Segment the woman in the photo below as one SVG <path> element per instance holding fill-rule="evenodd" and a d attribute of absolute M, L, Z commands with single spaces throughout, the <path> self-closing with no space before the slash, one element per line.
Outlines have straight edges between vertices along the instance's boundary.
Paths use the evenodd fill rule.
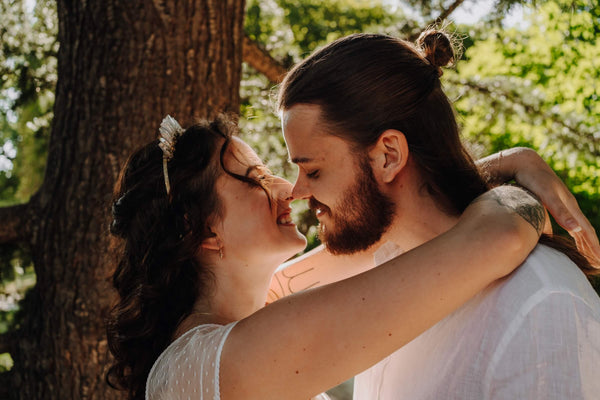
<path fill-rule="evenodd" d="M 131 399 L 199 398 L 210 399 L 308 399 L 356 374 L 408 342 L 448 314 L 488 284 L 512 271 L 527 255 L 537 241 L 539 232 L 512 210 L 485 196 L 467 208 L 455 227 L 439 237 L 376 268 L 352 278 L 291 296 L 263 308 L 273 273 L 279 264 L 303 249 L 305 242 L 290 219 L 291 183 L 272 175 L 248 146 L 233 135 L 234 126 L 222 118 L 183 130 L 170 118 L 161 125 L 161 140 L 150 143 L 133 155 L 123 171 L 113 209 L 112 232 L 122 239 L 123 256 L 112 279 L 120 297 L 108 322 L 108 342 L 116 361 L 108 373 L 109 382 L 128 392 Z M 490 249 L 487 243 L 493 239 L 498 245 Z M 528 195 L 519 193 L 526 202 Z M 485 261 L 486 269 L 478 267 Z"/>

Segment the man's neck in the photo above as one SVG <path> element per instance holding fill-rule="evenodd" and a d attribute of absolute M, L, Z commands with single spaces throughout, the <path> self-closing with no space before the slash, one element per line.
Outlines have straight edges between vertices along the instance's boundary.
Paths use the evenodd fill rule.
<path fill-rule="evenodd" d="M 445 211 L 441 209 L 431 196 L 423 190 L 419 191 L 414 190 L 411 195 L 407 195 L 405 190 L 401 199 L 396 202 L 396 213 L 393 221 L 390 227 L 382 237 L 378 244 L 379 245 L 383 244 L 389 241 L 393 242 L 403 250 L 407 251 L 420 245 L 434 238 L 450 229 L 457 223 L 459 216 L 449 214 Z"/>

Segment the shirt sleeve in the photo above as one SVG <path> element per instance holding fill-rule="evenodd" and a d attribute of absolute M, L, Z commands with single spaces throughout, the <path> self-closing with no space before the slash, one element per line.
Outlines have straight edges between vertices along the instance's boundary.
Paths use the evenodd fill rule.
<path fill-rule="evenodd" d="M 509 325 L 489 363 L 484 379 L 484 387 L 487 399 L 494 400 L 525 399 L 544 399 L 548 400 L 579 399 L 592 400 L 600 393 L 600 380 L 597 376 L 597 369 L 600 364 L 600 311 L 592 308 L 582 299 L 570 293 L 553 292 L 549 293 L 536 293 L 523 306 L 520 313 Z"/>
<path fill-rule="evenodd" d="M 157 360 L 148 377 L 146 389 L 146 400 L 174 400 L 185 399 L 220 400 L 219 374 L 221 353 L 226 339 L 235 323 L 226 326 L 212 325 L 200 326 L 187 333 L 172 344 Z"/>

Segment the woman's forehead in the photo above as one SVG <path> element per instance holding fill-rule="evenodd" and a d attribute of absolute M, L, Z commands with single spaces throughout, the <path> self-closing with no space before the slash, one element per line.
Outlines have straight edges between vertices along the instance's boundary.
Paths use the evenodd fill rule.
<path fill-rule="evenodd" d="M 237 137 L 232 137 L 231 143 L 229 147 L 232 154 L 236 160 L 244 165 L 250 166 L 251 165 L 262 165 L 262 161 L 253 149 L 241 139 Z"/>

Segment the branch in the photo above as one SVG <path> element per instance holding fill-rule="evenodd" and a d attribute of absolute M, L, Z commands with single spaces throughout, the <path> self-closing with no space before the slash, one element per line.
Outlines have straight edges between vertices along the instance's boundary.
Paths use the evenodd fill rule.
<path fill-rule="evenodd" d="M 439 23 L 448 18 L 450 14 L 454 12 L 464 1 L 465 0 L 455 0 L 447 9 L 443 10 L 441 14 L 437 17 L 434 23 Z"/>
<path fill-rule="evenodd" d="M 566 130 L 569 134 L 562 133 L 556 135 L 563 143 L 572 145 L 574 148 L 584 152 L 589 152 L 592 156 L 600 157 L 600 152 L 595 145 L 589 146 L 581 138 L 582 134 L 581 129 L 577 126 L 573 126 L 562 119 L 559 113 L 551 112 L 546 112 L 531 104 L 524 102 L 519 94 L 511 91 L 503 91 L 496 88 L 492 89 L 482 84 L 467 80 L 461 80 L 459 81 L 450 79 L 450 81 L 458 85 L 464 85 L 484 95 L 489 96 L 494 93 L 503 95 L 505 99 L 513 103 L 522 107 L 524 111 L 530 115 L 535 114 L 539 115 Z M 499 105 L 504 107 L 505 102 L 498 102 Z"/>
<path fill-rule="evenodd" d="M 287 70 L 280 62 L 275 59 L 257 43 L 245 35 L 243 43 L 243 60 L 259 72 L 266 76 L 272 83 L 279 83 L 283 78 L 287 72 Z"/>
<path fill-rule="evenodd" d="M 0 354 L 7 353 L 11 353 L 14 349 L 16 345 L 17 341 L 15 335 L 11 332 L 6 332 L 8 333 L 1 334 L 0 337 Z"/>
<path fill-rule="evenodd" d="M 409 37 L 409 41 L 414 42 L 420 35 L 424 31 L 429 27 L 440 23 L 449 17 L 465 0 L 456 0 L 446 9 L 442 9 L 440 15 L 436 18 L 425 25 L 425 28 L 413 34 Z"/>
<path fill-rule="evenodd" d="M 0 208 L 0 243 L 11 243 L 27 241 L 30 232 L 29 209 L 29 203 Z"/>

